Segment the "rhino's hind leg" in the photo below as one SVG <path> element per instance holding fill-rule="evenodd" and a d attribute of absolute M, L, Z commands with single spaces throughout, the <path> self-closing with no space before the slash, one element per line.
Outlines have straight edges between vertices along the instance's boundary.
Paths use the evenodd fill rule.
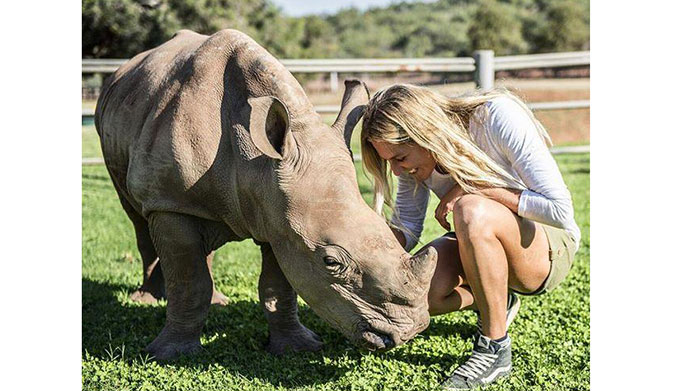
<path fill-rule="evenodd" d="M 229 298 L 222 293 L 223 292 L 218 291 L 214 284 L 211 302 L 212 305 L 222 306 L 226 306 L 229 302 Z M 212 270 L 212 263 L 214 255 L 213 251 L 207 256 L 207 263 L 210 275 L 213 281 L 214 281 Z"/>
<path fill-rule="evenodd" d="M 201 347 L 199 338 L 206 319 L 213 292 L 213 284 L 207 263 L 207 258 L 211 251 L 204 242 L 205 232 L 201 219 L 191 216 L 174 213 L 152 213 L 149 218 L 151 236 L 161 260 L 167 298 L 167 315 L 165 325 L 159 335 L 146 349 L 151 355 L 160 360 L 172 359 L 181 354 L 188 354 L 198 351 Z"/>
<path fill-rule="evenodd" d="M 164 281 L 158 256 L 151 238 L 147 220 L 137 213 L 121 193 L 120 200 L 124 210 L 134 226 L 137 246 L 143 263 L 143 281 L 141 287 L 130 295 L 130 300 L 138 302 L 152 304 L 156 303 L 160 299 L 165 299 L 166 295 L 164 287 Z"/>
<path fill-rule="evenodd" d="M 269 332 L 269 340 L 265 350 L 276 355 L 282 355 L 287 351 L 316 351 L 322 348 L 321 339 L 312 331 L 300 323 L 297 312 L 297 295 L 280 269 L 271 247 L 268 243 L 262 243 L 261 247 L 262 257 L 262 269 L 258 286 L 260 302 L 268 322 Z"/>

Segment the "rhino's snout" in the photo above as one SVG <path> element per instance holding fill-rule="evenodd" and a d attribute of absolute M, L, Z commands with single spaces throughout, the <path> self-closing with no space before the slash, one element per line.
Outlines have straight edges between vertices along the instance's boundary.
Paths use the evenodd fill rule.
<path fill-rule="evenodd" d="M 362 333 L 363 345 L 366 349 L 373 351 L 378 350 L 388 350 L 396 346 L 394 341 L 391 336 L 384 334 L 377 333 L 372 331 L 365 331 Z"/>
<path fill-rule="evenodd" d="M 384 324 L 380 325 L 383 327 L 377 327 L 378 322 L 362 323 L 360 330 L 357 334 L 357 344 L 371 351 L 384 351 L 389 350 L 397 346 L 404 344 L 415 337 L 418 333 L 422 331 L 428 326 L 429 318 L 427 313 L 426 317 L 423 316 L 421 320 L 405 330 L 398 330 Z"/>

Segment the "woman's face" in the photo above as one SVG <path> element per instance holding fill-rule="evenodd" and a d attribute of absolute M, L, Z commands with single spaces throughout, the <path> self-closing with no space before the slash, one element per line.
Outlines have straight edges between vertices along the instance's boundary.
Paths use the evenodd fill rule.
<path fill-rule="evenodd" d="M 397 176 L 404 172 L 408 172 L 412 176 L 420 183 L 430 177 L 435 167 L 436 163 L 429 151 L 413 142 L 401 144 L 393 144 L 382 141 L 373 141 L 372 144 L 381 158 L 389 161 L 393 173 Z"/>

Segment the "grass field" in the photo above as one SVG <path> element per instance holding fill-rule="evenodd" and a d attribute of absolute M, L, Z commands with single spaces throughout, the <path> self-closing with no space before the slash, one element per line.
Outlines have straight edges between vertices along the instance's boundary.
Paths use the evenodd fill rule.
<path fill-rule="evenodd" d="M 122 210 L 105 168 L 101 166 L 83 166 L 82 174 L 82 385 L 87 390 L 431 390 L 469 355 L 476 318 L 470 311 L 433 317 L 429 328 L 408 344 L 385 353 L 372 353 L 359 350 L 321 320 L 301 300 L 300 315 L 303 323 L 323 337 L 326 347 L 320 352 L 273 357 L 265 352 L 266 324 L 257 299 L 257 281 L 260 270 L 260 256 L 257 247 L 250 240 L 226 245 L 216 252 L 214 263 L 215 285 L 232 300 L 226 308 L 211 308 L 202 339 L 203 353 L 168 364 L 160 364 L 149 358 L 142 350 L 162 330 L 167 304 L 141 305 L 129 301 L 127 296 L 141 284 L 141 262 L 135 243 L 132 226 Z M 521 311 L 509 331 L 513 341 L 514 372 L 511 377 L 487 389 L 495 390 L 588 390 L 590 386 L 590 258 L 589 218 L 590 212 L 590 154 L 556 156 L 557 160 L 573 198 L 577 222 L 582 230 L 582 242 L 570 275 L 558 289 L 544 296 L 523 298 Z M 83 156 L 101 156 L 93 127 L 83 127 Z M 444 232 L 433 218 L 433 208 L 430 207 L 421 242 L 427 242 Z M 370 186 L 358 162 L 356 167 L 360 188 L 366 201 L 371 202 Z M 431 206 L 437 205 L 437 199 L 432 199 Z"/>

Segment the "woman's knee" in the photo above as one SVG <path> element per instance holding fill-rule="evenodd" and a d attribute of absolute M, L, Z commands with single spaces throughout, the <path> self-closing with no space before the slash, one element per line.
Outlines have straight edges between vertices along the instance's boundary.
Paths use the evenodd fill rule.
<path fill-rule="evenodd" d="M 455 203 L 453 210 L 453 220 L 455 227 L 458 236 L 469 237 L 481 237 L 494 235 L 494 227 L 492 215 L 489 212 L 491 201 L 481 196 L 469 194 L 462 197 Z"/>

